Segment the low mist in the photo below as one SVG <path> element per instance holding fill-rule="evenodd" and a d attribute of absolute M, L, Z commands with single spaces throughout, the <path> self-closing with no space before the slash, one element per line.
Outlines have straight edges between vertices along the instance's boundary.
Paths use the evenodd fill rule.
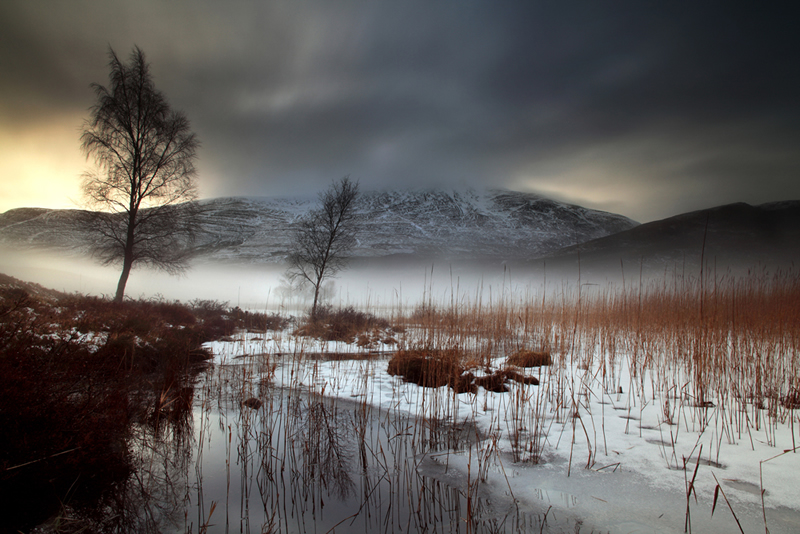
<path fill-rule="evenodd" d="M 424 301 L 445 304 L 458 301 L 491 303 L 502 295 L 516 299 L 540 299 L 546 282 L 548 299 L 578 292 L 578 281 L 584 296 L 611 286 L 622 286 L 624 274 L 628 285 L 639 285 L 639 265 L 625 265 L 625 272 L 583 268 L 581 273 L 577 263 L 553 266 L 539 262 L 503 262 L 495 259 L 463 260 L 382 257 L 370 259 L 355 259 L 349 267 L 324 284 L 321 294 L 325 304 L 375 308 L 412 307 Z M 299 312 L 310 306 L 311 291 L 290 287 L 284 275 L 285 267 L 276 263 L 251 264 L 196 261 L 183 275 L 175 276 L 151 269 L 134 268 L 127 284 L 126 297 L 134 299 L 159 299 L 189 302 L 196 299 L 221 301 L 242 309 Z M 100 266 L 89 258 L 64 253 L 13 249 L 1 249 L 0 272 L 59 291 L 113 297 L 120 274 L 118 266 Z M 659 283 L 678 277 L 697 274 L 659 271 L 643 278 L 645 284 L 654 279 Z"/>
<path fill-rule="evenodd" d="M 442 303 L 457 299 L 488 302 L 504 293 L 531 297 L 541 293 L 544 276 L 541 266 L 503 264 L 498 261 L 450 261 L 437 259 L 379 259 L 354 261 L 351 266 L 323 286 L 324 302 L 337 306 L 351 305 L 377 307 L 414 306 L 424 299 Z M 275 264 L 244 264 L 196 262 L 185 274 L 177 276 L 146 268 L 133 269 L 127 286 L 126 297 L 134 299 L 162 299 L 189 302 L 196 299 L 224 301 L 230 305 L 253 310 L 301 310 L 308 305 L 309 292 L 292 290 L 283 275 L 285 267 Z M 0 271 L 13 277 L 64 292 L 113 297 L 120 273 L 118 266 L 104 267 L 85 257 L 40 251 L 4 249 L 0 261 Z M 553 291 L 571 283 L 547 272 L 548 288 Z"/>

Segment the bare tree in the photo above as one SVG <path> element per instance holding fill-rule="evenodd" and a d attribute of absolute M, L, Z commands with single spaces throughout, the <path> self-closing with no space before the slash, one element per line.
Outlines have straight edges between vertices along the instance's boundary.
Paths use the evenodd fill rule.
<path fill-rule="evenodd" d="M 358 224 L 356 209 L 359 185 L 345 177 L 330 186 L 328 190 L 320 194 L 320 206 L 305 216 L 299 223 L 295 232 L 293 246 L 288 259 L 289 265 L 287 276 L 291 282 L 309 283 L 314 289 L 314 299 L 310 317 L 315 318 L 322 284 L 325 280 L 335 275 L 346 266 L 351 252 L 356 243 Z"/>
<path fill-rule="evenodd" d="M 137 263 L 161 269 L 173 274 L 185 270 L 191 250 L 193 202 L 197 197 L 194 162 L 199 143 L 183 113 L 172 110 L 161 92 L 155 88 L 144 53 L 135 46 L 128 64 L 123 64 L 111 49 L 109 88 L 96 84 L 92 85 L 97 97 L 97 103 L 91 110 L 91 117 L 85 123 L 81 138 L 83 152 L 96 163 L 98 170 L 84 175 L 83 191 L 90 204 L 102 211 L 93 218 L 93 223 L 100 236 L 91 249 L 103 264 L 122 263 L 122 270 L 114 301 L 122 301 L 131 268 Z"/>

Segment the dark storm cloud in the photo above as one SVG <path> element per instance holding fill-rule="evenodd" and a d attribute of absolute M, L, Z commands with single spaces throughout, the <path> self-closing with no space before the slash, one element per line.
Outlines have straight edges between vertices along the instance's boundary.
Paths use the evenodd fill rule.
<path fill-rule="evenodd" d="M 175 107 L 185 110 L 203 142 L 200 167 L 204 194 L 278 194 L 314 191 L 340 175 L 350 174 L 368 188 L 439 185 L 491 185 L 534 190 L 645 219 L 731 201 L 759 202 L 800 196 L 797 147 L 800 139 L 798 48 L 789 14 L 767 9 L 745 10 L 725 3 L 473 2 L 319 2 L 6 3 L 1 7 L 0 58 L 4 67 L 2 116 L 18 120 L 68 109 L 83 111 L 91 104 L 90 81 L 105 83 L 108 45 L 124 56 L 137 43 L 149 58 L 157 83 Z"/>

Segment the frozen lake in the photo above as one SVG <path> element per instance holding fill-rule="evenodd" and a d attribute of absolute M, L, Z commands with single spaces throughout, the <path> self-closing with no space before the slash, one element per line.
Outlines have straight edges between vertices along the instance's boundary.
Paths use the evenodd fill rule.
<path fill-rule="evenodd" d="M 260 336 L 251 334 L 234 341 L 208 344 L 215 354 L 215 364 L 228 373 L 247 378 L 246 383 L 286 387 L 358 404 L 343 404 L 345 411 L 379 410 L 381 421 L 395 420 L 392 436 L 405 427 L 410 435 L 426 431 L 434 420 L 468 439 L 453 441 L 432 453 L 400 452 L 407 462 L 412 455 L 414 476 L 429 476 L 464 496 L 471 490 L 496 508 L 490 513 L 526 520 L 538 530 L 548 514 L 543 532 L 683 532 L 685 521 L 687 484 L 697 467 L 690 507 L 692 527 L 698 532 L 730 532 L 738 530 L 737 519 L 747 533 L 763 528 L 766 514 L 771 532 L 796 532 L 800 526 L 799 493 L 794 480 L 800 461 L 796 453 L 781 454 L 794 443 L 792 425 L 765 426 L 736 436 L 718 428 L 718 409 L 699 411 L 685 404 L 674 413 L 679 423 L 665 424 L 657 391 L 630 393 L 631 377 L 624 370 L 628 364 L 621 358 L 616 379 L 614 393 L 608 393 L 597 370 L 569 364 L 563 369 L 543 368 L 532 372 L 543 382 L 538 386 L 512 383 L 508 394 L 479 390 L 477 394 L 455 394 L 448 388 L 425 389 L 387 374 L 387 359 L 319 361 L 302 355 L 352 352 L 357 359 L 358 349 L 344 344 L 304 341 L 284 335 Z M 720 496 L 713 517 L 710 512 L 717 480 L 731 505 L 736 519 Z M 531 462 L 529 445 L 541 439 L 541 459 Z M 582 390 L 577 406 L 563 400 L 572 398 L 571 389 Z M 765 490 L 765 512 L 761 509 L 760 488 Z M 258 394 L 257 388 L 241 395 Z M 229 381 L 241 385 L 240 378 Z"/>
<path fill-rule="evenodd" d="M 556 364 L 535 371 L 541 385 L 514 383 L 507 394 L 478 389 L 476 393 L 455 394 L 448 388 L 421 388 L 388 373 L 386 356 L 363 359 L 354 343 L 331 344 L 285 332 L 250 333 L 206 345 L 216 355 L 213 370 L 192 387 L 192 403 L 176 433 L 141 441 L 141 462 L 159 495 L 159 516 L 180 531 L 206 524 L 232 531 L 251 531 L 273 522 L 283 530 L 390 531 L 401 525 L 413 532 L 436 524 L 444 532 L 467 524 L 501 532 L 524 525 L 526 530 L 565 532 L 683 532 L 688 502 L 694 531 L 744 531 L 797 532 L 800 528 L 797 444 L 800 440 L 798 409 L 787 399 L 796 386 L 797 338 L 789 310 L 796 305 L 797 279 L 753 279 L 710 286 L 712 294 L 661 283 L 643 294 L 583 280 L 580 289 L 549 277 L 546 293 L 536 271 L 501 264 L 461 265 L 381 261 L 354 265 L 337 278 L 327 297 L 330 302 L 410 318 L 399 344 L 404 347 L 456 347 L 463 355 L 499 370 L 513 349 L 547 346 Z M 280 267 L 199 264 L 184 279 L 135 270 L 127 291 L 131 298 L 214 299 L 245 308 L 299 314 L 305 302 L 283 291 Z M 2 255 L 0 271 L 56 289 L 106 295 L 114 289 L 118 273 L 79 259 L 19 253 Z M 264 404 L 256 411 L 241 405 L 252 395 Z M 424 316 L 413 315 L 420 302 L 433 303 Z M 357 357 L 327 360 L 325 353 L 351 353 Z M 432 505 L 412 519 L 422 502 Z M 325 470 L 339 466 L 340 478 Z"/>

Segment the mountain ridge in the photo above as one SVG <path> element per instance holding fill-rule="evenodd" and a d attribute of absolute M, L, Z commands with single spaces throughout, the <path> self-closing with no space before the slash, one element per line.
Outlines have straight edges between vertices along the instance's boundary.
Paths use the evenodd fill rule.
<path fill-rule="evenodd" d="M 654 275 L 668 267 L 698 273 L 702 258 L 708 268 L 717 267 L 723 271 L 743 272 L 761 265 L 771 269 L 790 268 L 800 262 L 800 200 L 771 202 L 755 205 L 739 202 L 689 212 L 650 222 L 613 234 L 566 247 L 539 259 L 556 268 L 568 268 L 580 263 L 583 269 L 597 271 L 620 271 L 621 262 Z"/>
<path fill-rule="evenodd" d="M 362 193 L 358 208 L 364 228 L 353 255 L 358 259 L 399 255 L 459 258 L 534 258 L 574 244 L 635 227 L 638 223 L 624 216 L 556 201 L 535 194 L 496 189 L 474 190 L 426 190 L 369 191 Z M 224 197 L 200 200 L 197 247 L 200 258 L 210 261 L 233 261 L 243 263 L 281 263 L 290 249 L 292 228 L 307 211 L 316 207 L 317 199 L 311 196 L 279 197 Z M 48 210 L 41 208 L 20 208 L 0 214 L 0 243 L 31 248 L 52 248 L 81 253 L 88 251 L 89 237 L 77 222 L 91 212 L 80 210 Z"/>

